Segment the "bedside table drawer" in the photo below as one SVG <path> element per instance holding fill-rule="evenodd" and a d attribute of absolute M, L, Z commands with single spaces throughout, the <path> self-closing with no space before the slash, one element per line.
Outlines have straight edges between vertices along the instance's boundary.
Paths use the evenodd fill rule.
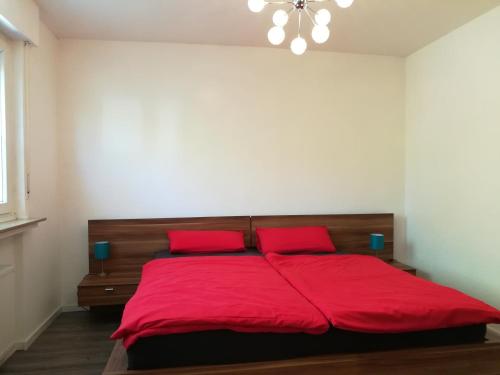
<path fill-rule="evenodd" d="M 104 277 L 94 274 L 87 274 L 78 286 L 78 304 L 81 306 L 87 306 L 91 307 L 96 306 L 122 305 L 128 302 L 136 290 L 140 281 L 140 273 L 111 273 Z"/>
<path fill-rule="evenodd" d="M 132 296 L 136 289 L 137 289 L 137 285 L 108 285 L 104 286 L 80 287 L 79 290 L 79 294 L 86 296 L 100 296 L 121 295 L 127 295 Z"/>
<path fill-rule="evenodd" d="M 78 287 L 78 304 L 81 306 L 95 306 L 118 305 L 127 303 L 137 289 L 137 285 L 108 285 L 104 286 L 94 286 Z"/>

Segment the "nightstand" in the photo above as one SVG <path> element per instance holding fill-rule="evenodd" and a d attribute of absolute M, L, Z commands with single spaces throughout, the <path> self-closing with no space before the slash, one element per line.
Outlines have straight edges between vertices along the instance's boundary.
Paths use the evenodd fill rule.
<path fill-rule="evenodd" d="M 405 264 L 399 262 L 395 260 L 391 260 L 391 261 L 386 262 L 390 265 L 396 268 L 406 272 L 415 276 L 416 276 L 417 272 L 418 271 L 414 268 Z"/>
<path fill-rule="evenodd" d="M 81 306 L 87 306 L 91 307 L 98 306 L 123 305 L 132 297 L 136 290 L 140 280 L 140 274 L 134 273 L 111 273 L 104 277 L 94 274 L 87 274 L 78 286 L 78 304 Z"/>

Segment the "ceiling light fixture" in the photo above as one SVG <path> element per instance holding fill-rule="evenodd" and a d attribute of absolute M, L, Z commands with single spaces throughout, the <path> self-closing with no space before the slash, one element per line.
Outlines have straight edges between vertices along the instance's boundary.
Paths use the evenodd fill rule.
<path fill-rule="evenodd" d="M 298 36 L 292 40 L 290 47 L 293 53 L 297 55 L 303 55 L 307 49 L 307 42 L 301 35 L 302 23 L 304 15 L 310 20 L 313 26 L 311 36 L 314 42 L 321 44 L 325 43 L 330 37 L 330 31 L 328 26 L 332 19 L 332 15 L 328 9 L 322 8 L 317 11 L 312 8 L 311 4 L 327 3 L 331 1 L 335 1 L 338 6 L 342 8 L 348 8 L 353 4 L 354 0 L 266 0 L 248 0 L 248 6 L 251 11 L 257 13 L 261 12 L 267 5 L 292 5 L 288 11 L 281 9 L 275 11 L 272 18 L 274 26 L 268 31 L 268 39 L 271 44 L 276 45 L 281 45 L 285 39 L 285 33 L 284 28 L 288 23 L 290 14 L 294 12 L 298 13 Z"/>

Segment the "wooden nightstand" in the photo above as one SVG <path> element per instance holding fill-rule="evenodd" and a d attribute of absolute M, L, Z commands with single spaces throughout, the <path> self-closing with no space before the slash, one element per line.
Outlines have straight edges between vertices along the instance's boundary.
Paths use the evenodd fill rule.
<path fill-rule="evenodd" d="M 390 265 L 396 268 L 416 276 L 417 272 L 418 271 L 414 268 L 405 264 L 399 262 L 395 260 L 391 260 L 391 261 L 386 262 Z"/>
<path fill-rule="evenodd" d="M 92 274 L 85 276 L 78 286 L 78 304 L 81 306 L 90 306 L 88 307 L 100 306 L 121 305 L 126 303 L 132 296 L 135 292 L 139 283 L 140 278 L 140 274 L 112 273 L 103 278 L 98 275 Z"/>

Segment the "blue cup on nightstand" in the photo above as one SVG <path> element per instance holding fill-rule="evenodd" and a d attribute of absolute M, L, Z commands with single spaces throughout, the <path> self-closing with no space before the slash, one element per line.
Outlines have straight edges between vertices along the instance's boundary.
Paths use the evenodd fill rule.
<path fill-rule="evenodd" d="M 101 273 L 98 275 L 105 278 L 106 274 L 104 271 L 104 260 L 105 260 L 109 259 L 110 255 L 110 245 L 108 241 L 100 241 L 94 243 L 94 256 L 96 260 L 100 260 L 101 262 Z"/>
<path fill-rule="evenodd" d="M 377 234 L 375 233 L 370 235 L 370 249 L 374 251 L 375 252 L 377 256 L 380 251 L 384 250 L 385 246 L 385 238 L 383 234 Z"/>

